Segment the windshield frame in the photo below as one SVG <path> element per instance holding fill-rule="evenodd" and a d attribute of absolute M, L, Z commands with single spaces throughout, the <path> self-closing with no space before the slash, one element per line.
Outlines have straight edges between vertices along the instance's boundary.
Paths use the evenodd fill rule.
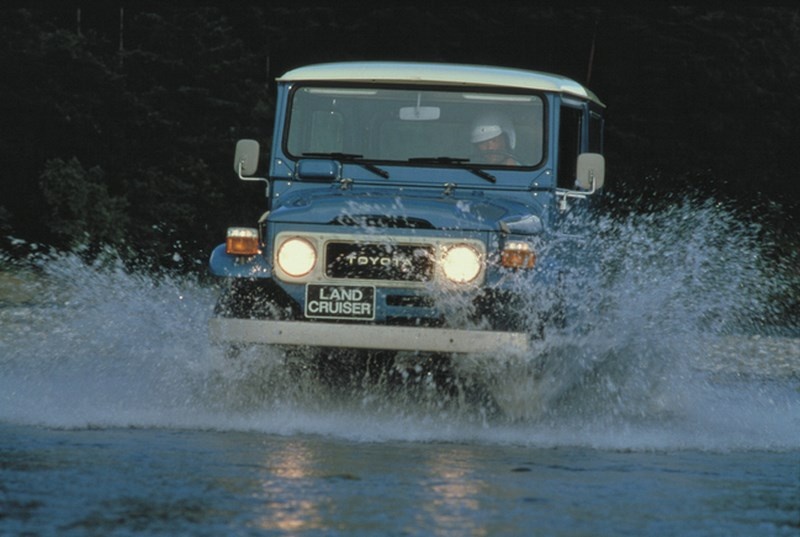
<path fill-rule="evenodd" d="M 323 81 L 300 82 L 292 83 L 287 95 L 285 116 L 281 136 L 280 147 L 286 157 L 294 161 L 306 158 L 324 158 L 328 152 L 333 160 L 359 164 L 368 163 L 382 166 L 423 167 L 437 167 L 473 170 L 490 169 L 500 171 L 530 171 L 542 168 L 547 161 L 549 146 L 549 101 L 545 92 L 524 89 L 493 86 L 380 83 L 374 84 L 355 82 Z M 527 99 L 532 119 L 530 123 L 519 123 L 512 118 L 517 133 L 522 127 L 533 136 L 538 136 L 538 143 L 530 145 L 533 158 L 526 161 L 507 163 L 473 159 L 475 154 L 472 148 L 465 154 L 441 154 L 427 155 L 409 154 L 402 158 L 382 158 L 362 150 L 347 151 L 342 148 L 332 148 L 328 151 L 318 151 L 316 147 L 299 145 L 292 140 L 292 121 L 295 114 L 295 103 L 300 90 L 316 91 L 323 96 L 329 89 L 329 95 L 356 95 L 382 92 L 387 93 L 395 92 L 399 95 L 404 92 L 422 95 L 429 94 L 462 96 L 463 100 L 450 106 L 465 109 L 475 108 L 475 115 L 482 109 L 488 109 L 489 104 L 506 101 L 522 108 Z M 387 117 L 386 121 L 404 121 L 399 117 Z M 463 120 L 460 125 L 465 126 L 468 134 L 470 127 Z M 344 160 L 340 158 L 342 154 L 350 156 Z M 413 121 L 421 125 L 428 121 Z M 459 142 L 466 147 L 465 138 Z M 438 115 L 433 121 L 439 121 Z"/>

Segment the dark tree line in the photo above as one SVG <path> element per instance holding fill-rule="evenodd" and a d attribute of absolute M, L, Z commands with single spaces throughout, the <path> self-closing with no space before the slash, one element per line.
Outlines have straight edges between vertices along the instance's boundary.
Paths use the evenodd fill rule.
<path fill-rule="evenodd" d="M 251 49 L 215 9 L 164 12 L 134 12 L 126 14 L 125 48 L 119 51 L 113 16 L 92 28 L 86 10 L 82 11 L 80 35 L 66 12 L 2 11 L 3 48 L 0 54 L 0 69 L 5 75 L 0 87 L 0 104 L 5 126 L 0 135 L 0 160 L 3 164 L 0 218 L 6 232 L 31 240 L 64 247 L 110 243 L 130 255 L 148 258 L 153 264 L 171 263 L 177 252 L 184 258 L 201 255 L 223 233 L 227 220 L 251 210 L 247 191 L 230 178 L 231 147 L 237 137 L 265 132 L 272 112 L 262 69 L 256 81 L 250 67 L 263 61 L 263 48 Z"/>
<path fill-rule="evenodd" d="M 475 4 L 386 2 L 366 11 L 360 3 L 294 1 L 228 7 L 101 7 L 0 10 L 0 234 L 64 248 L 112 244 L 131 259 L 189 270 L 201 265 L 228 225 L 251 224 L 261 210 L 262 187 L 238 182 L 232 174 L 232 148 L 239 137 L 255 137 L 268 147 L 274 103 L 274 78 L 288 69 L 311 62 L 363 59 L 423 60 L 506 65 L 561 73 L 589 84 L 608 106 L 609 190 L 617 196 L 647 204 L 685 191 L 729 200 L 777 233 L 776 255 L 796 255 L 798 242 L 800 105 L 800 16 L 795 8 L 723 8 L 648 6 L 541 8 L 529 3 L 509 2 L 483 8 Z"/>

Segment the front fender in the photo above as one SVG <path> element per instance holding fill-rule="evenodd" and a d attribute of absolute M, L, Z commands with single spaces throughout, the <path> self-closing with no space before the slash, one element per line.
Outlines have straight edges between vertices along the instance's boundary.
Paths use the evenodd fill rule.
<path fill-rule="evenodd" d="M 231 277 L 262 278 L 269 278 L 272 274 L 270 266 L 267 261 L 262 255 L 246 256 L 235 256 L 231 255 L 226 252 L 226 245 L 223 243 L 213 250 L 209 260 L 209 267 L 212 274 L 216 276 Z"/>

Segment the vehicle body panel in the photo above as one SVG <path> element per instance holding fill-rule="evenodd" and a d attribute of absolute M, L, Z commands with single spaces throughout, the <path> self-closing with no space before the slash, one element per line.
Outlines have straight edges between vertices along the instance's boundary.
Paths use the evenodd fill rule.
<path fill-rule="evenodd" d="M 604 174 L 602 156 L 573 163 L 580 154 L 602 151 L 602 102 L 584 86 L 560 76 L 515 69 L 458 65 L 390 62 L 321 64 L 292 70 L 278 79 L 275 125 L 269 161 L 267 208 L 257 227 L 258 244 L 246 255 L 227 252 L 224 244 L 214 250 L 210 262 L 211 272 L 229 282 L 211 326 L 214 337 L 227 341 L 295 346 L 356 348 L 443 353 L 526 352 L 531 337 L 540 337 L 539 320 L 551 314 L 546 297 L 525 296 L 532 287 L 556 292 L 563 272 L 563 259 L 547 253 L 564 213 L 589 195 L 574 188 L 576 169 L 588 176 L 577 182 L 599 192 Z M 477 151 L 489 136 L 504 138 L 506 152 L 501 155 Z M 252 170 L 253 145 L 249 141 L 247 167 L 239 159 L 233 164 L 242 179 L 242 169 Z M 528 310 L 542 306 L 537 316 Z"/>

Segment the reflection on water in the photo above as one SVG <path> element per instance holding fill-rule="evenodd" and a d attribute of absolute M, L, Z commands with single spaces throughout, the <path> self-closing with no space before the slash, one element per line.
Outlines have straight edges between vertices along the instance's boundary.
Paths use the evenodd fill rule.
<path fill-rule="evenodd" d="M 312 486 L 315 477 L 313 467 L 316 455 L 311 452 L 308 444 L 300 442 L 290 442 L 285 444 L 277 451 L 271 452 L 264 464 L 267 474 L 261 484 L 262 496 L 260 500 L 264 511 L 258 516 L 257 526 L 264 530 L 301 531 L 323 528 L 324 526 L 319 504 L 325 500 L 318 497 L 318 490 L 313 494 L 308 494 L 303 491 Z"/>
<path fill-rule="evenodd" d="M 446 450 L 438 450 L 429 458 L 424 461 L 425 471 L 429 478 L 430 501 L 425 504 L 424 513 L 436 529 L 435 535 L 462 535 L 481 536 L 488 535 L 487 529 L 483 527 L 480 515 L 481 509 L 481 495 L 484 484 L 476 474 L 473 465 L 474 451 L 454 446 Z"/>
<path fill-rule="evenodd" d="M 258 465 L 259 482 L 251 493 L 255 501 L 253 505 L 254 526 L 262 530 L 293 534 L 336 527 L 336 520 L 348 520 L 349 527 L 369 535 L 393 526 L 402 534 L 419 534 L 420 528 L 427 528 L 423 534 L 484 536 L 492 535 L 490 520 L 484 516 L 487 511 L 487 497 L 503 492 L 485 482 L 486 466 L 491 459 L 481 447 L 455 445 L 396 444 L 388 451 L 383 443 L 352 444 L 313 437 L 274 439 L 270 442 L 262 463 Z"/>

